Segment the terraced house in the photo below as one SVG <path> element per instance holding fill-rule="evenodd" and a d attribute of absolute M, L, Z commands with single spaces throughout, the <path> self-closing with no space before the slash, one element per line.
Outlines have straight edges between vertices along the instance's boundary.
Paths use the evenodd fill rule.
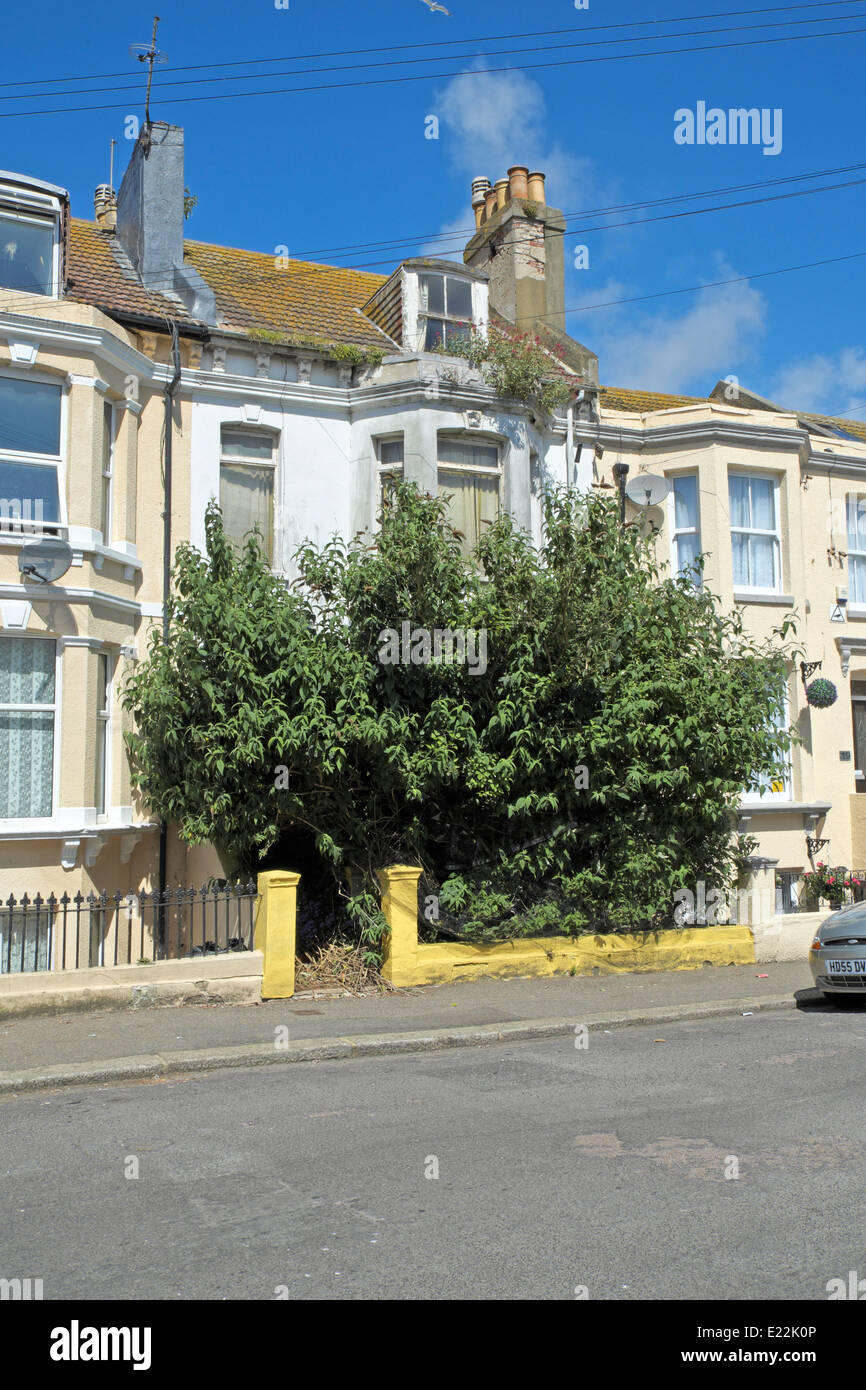
<path fill-rule="evenodd" d="M 857 501 L 866 460 L 866 429 L 796 414 L 746 395 L 695 400 L 599 387 L 597 358 L 565 333 L 563 216 L 547 202 L 544 176 L 517 165 L 494 184 L 481 177 L 471 187 L 475 229 L 462 261 L 410 258 L 385 275 L 304 262 L 280 247 L 266 254 L 185 240 L 183 131 L 153 122 L 143 127 L 119 190 L 97 188 L 92 221 L 73 218 L 65 190 L 24 174 L 0 174 L 0 847 L 0 897 L 84 892 L 129 895 L 168 882 L 196 885 L 221 869 L 213 851 L 188 849 L 131 796 L 118 694 L 128 665 L 143 652 L 151 624 L 161 620 L 171 558 L 179 541 L 203 545 L 205 505 L 218 497 L 232 538 L 260 526 L 273 568 L 291 577 L 297 545 L 374 528 L 383 488 L 398 475 L 445 495 L 468 548 L 500 508 L 539 539 L 545 488 L 612 486 L 614 462 L 667 475 L 673 487 L 665 508 L 650 512 L 664 556 L 678 569 L 701 549 L 711 553 L 704 579 L 761 631 L 795 606 L 802 612 L 808 656 L 842 687 L 837 705 L 819 714 L 806 709 L 796 671 L 790 677 L 791 712 L 805 736 L 785 782 L 743 801 L 741 822 L 760 837 L 754 882 L 771 890 L 767 914 L 795 906 L 797 878 L 808 861 L 806 835 L 830 839 L 835 860 L 866 860 L 866 699 L 866 532 Z M 552 420 L 493 394 L 478 374 L 446 350 L 495 317 L 537 333 L 558 368 L 574 377 L 574 404 Z M 56 963 L 56 932 L 27 947 L 25 921 L 10 910 L 1 919 L 16 952 L 0 949 L 0 970 Z M 67 542 L 71 561 L 64 574 L 40 572 L 42 562 L 51 539 Z"/>

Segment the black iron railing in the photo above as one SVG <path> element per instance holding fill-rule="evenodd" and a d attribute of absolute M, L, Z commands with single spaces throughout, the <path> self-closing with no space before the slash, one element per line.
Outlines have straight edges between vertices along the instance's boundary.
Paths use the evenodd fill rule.
<path fill-rule="evenodd" d="M 226 952 L 252 950 L 257 896 L 255 881 L 236 884 L 217 882 L 198 888 L 169 887 L 163 892 L 84 894 L 10 897 L 0 904 L 0 974 L 150 963 L 160 960 L 204 956 Z"/>

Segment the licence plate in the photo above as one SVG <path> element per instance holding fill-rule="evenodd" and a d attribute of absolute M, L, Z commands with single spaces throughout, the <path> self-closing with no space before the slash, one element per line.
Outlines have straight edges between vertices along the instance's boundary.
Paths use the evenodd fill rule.
<path fill-rule="evenodd" d="M 841 974 L 845 975 L 856 974 L 866 974 L 866 960 L 858 959 L 831 960 L 826 961 L 827 970 L 832 974 Z"/>

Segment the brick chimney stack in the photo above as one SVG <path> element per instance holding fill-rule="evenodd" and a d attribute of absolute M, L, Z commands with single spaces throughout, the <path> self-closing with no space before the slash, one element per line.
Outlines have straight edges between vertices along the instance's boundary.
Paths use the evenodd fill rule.
<path fill-rule="evenodd" d="M 472 181 L 472 204 L 477 230 L 464 250 L 464 261 L 469 267 L 486 270 L 490 277 L 490 308 L 528 332 L 541 325 L 559 332 L 565 332 L 564 263 L 563 235 L 566 223 L 562 212 L 546 205 L 545 174 L 531 171 L 525 166 L 515 166 L 492 186 L 485 176 Z"/>

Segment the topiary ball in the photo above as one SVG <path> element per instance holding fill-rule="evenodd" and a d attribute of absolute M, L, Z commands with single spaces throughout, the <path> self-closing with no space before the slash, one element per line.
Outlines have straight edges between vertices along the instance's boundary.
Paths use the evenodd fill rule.
<path fill-rule="evenodd" d="M 806 696 L 809 704 L 818 708 L 826 708 L 834 704 L 837 699 L 837 689 L 832 682 L 824 678 L 818 678 L 810 683 L 806 688 Z"/>

